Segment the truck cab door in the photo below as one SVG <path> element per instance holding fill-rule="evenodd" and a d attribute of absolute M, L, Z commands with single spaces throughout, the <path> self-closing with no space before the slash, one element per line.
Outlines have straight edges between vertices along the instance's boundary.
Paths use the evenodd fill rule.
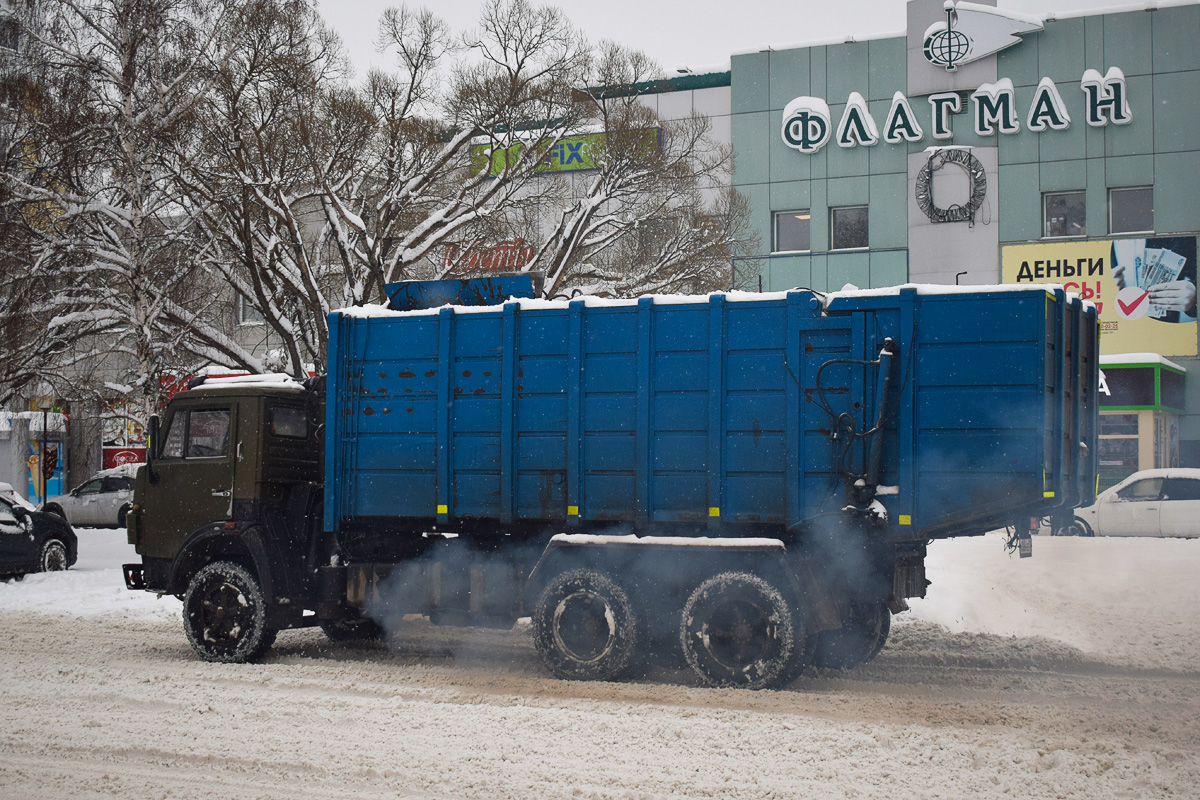
<path fill-rule="evenodd" d="M 154 481 L 147 482 L 141 517 L 143 526 L 141 556 L 156 558 L 174 558 L 187 535 L 206 525 L 231 519 L 236 464 L 236 404 L 227 400 L 222 402 L 181 404 L 173 407 L 165 423 L 161 453 L 153 462 Z"/>

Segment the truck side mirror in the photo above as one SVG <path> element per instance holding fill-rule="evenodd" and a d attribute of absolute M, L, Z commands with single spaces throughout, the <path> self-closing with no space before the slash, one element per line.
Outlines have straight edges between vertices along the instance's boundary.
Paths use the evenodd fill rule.
<path fill-rule="evenodd" d="M 159 415 L 150 415 L 148 422 L 146 459 L 147 477 L 151 483 L 157 483 L 158 477 L 153 468 L 153 462 L 157 454 L 159 441 L 160 421 Z"/>

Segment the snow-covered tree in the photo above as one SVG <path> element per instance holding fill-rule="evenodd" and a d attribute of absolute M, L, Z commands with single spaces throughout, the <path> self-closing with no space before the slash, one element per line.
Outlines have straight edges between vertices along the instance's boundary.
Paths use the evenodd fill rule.
<path fill-rule="evenodd" d="M 254 356 L 221 332 L 206 266 L 217 257 L 173 180 L 171 161 L 181 141 L 189 137 L 195 108 L 212 84 L 210 64 L 227 50 L 227 34 L 236 25 L 237 7 L 231 0 L 51 0 L 33 5 L 24 30 L 28 39 L 20 55 L 31 84 L 23 127 L 13 137 L 21 158 L 4 172 L 5 202 L 25 224 L 29 245 L 25 257 L 21 314 L 36 322 L 36 335 L 10 363 L 71 381 L 78 390 L 80 376 L 100 369 L 104 393 L 128 395 L 148 411 L 156 405 L 167 377 L 206 361 L 256 367 Z"/>
<path fill-rule="evenodd" d="M 575 286 L 620 297 L 653 292 L 701 292 L 729 287 L 731 258 L 748 242 L 746 202 L 728 186 L 732 163 L 731 149 L 710 139 L 710 120 L 696 112 L 681 120 L 662 121 L 641 99 L 655 84 L 659 69 L 642 54 L 610 42 L 602 45 L 588 98 L 588 113 L 600 135 L 588 139 L 588 157 L 595 170 L 583 174 L 581 190 L 565 204 L 537 256 L 525 269 L 545 271 L 545 291 L 553 295 Z"/>
<path fill-rule="evenodd" d="M 237 30 L 231 32 L 229 57 L 212 64 L 213 86 L 198 104 L 195 120 L 197 136 L 178 151 L 176 177 L 220 258 L 213 260 L 213 270 L 229 286 L 261 312 L 278 356 L 274 365 L 302 378 L 309 364 L 322 362 L 327 334 L 325 317 L 333 307 L 361 304 L 366 298 L 357 276 L 331 274 L 323 260 L 321 209 L 327 183 L 358 172 L 363 110 L 354 93 L 344 86 L 345 64 L 340 42 L 307 1 L 301 0 L 253 0 L 244 6 Z"/>
<path fill-rule="evenodd" d="M 392 8 L 382 16 L 379 41 L 382 50 L 395 56 L 396 70 L 371 72 L 362 96 L 371 113 L 369 142 L 358 178 L 327 187 L 326 212 L 331 235 L 346 262 L 358 261 L 380 292 L 384 282 L 431 275 L 419 272 L 431 252 L 445 244 L 503 229 L 505 215 L 541 199 L 538 177 L 545 155 L 565 137 L 580 130 L 588 110 L 579 91 L 588 74 L 591 51 L 558 8 L 535 6 L 524 0 L 492 0 L 483 8 L 478 30 L 453 38 L 445 24 L 429 13 Z"/>
<path fill-rule="evenodd" d="M 378 46 L 394 60 L 391 70 L 373 70 L 361 85 L 350 85 L 340 43 L 308 0 L 49 0 L 32 6 L 19 120 L 5 144 L 0 219 L 8 243 L 0 246 L 0 270 L 14 278 L 4 303 L 7 336 L 0 364 L 6 388 L 45 374 L 95 377 L 103 393 L 136 397 L 146 411 L 156 404 L 164 378 L 213 363 L 257 371 L 268 368 L 258 351 L 271 349 L 271 363 L 299 376 L 325 360 L 327 314 L 333 308 L 381 301 L 389 281 L 445 276 L 456 266 L 434 266 L 440 249 L 522 236 L 534 244 L 535 260 L 526 267 L 546 272 L 549 295 L 580 287 L 626 296 L 648 291 L 701 291 L 729 285 L 729 260 L 745 237 L 745 203 L 727 187 L 731 153 L 711 141 L 705 117 L 660 121 L 641 98 L 659 76 L 650 61 L 613 44 L 591 49 L 559 10 L 522 0 L 488 0 L 475 31 L 457 35 L 431 12 L 389 8 L 380 19 Z M 256 349 L 231 334 L 230 304 L 243 297 L 263 315 L 267 333 Z M 548 172 L 545 159 L 558 147 L 586 142 L 591 169 L 574 175 Z"/>

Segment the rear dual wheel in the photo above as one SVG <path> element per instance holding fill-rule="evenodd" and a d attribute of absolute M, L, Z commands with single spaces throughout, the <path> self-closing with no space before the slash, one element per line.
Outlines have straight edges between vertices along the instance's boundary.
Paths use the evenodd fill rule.
<path fill-rule="evenodd" d="M 680 629 L 680 641 L 687 663 L 707 685 L 715 687 L 739 687 L 753 689 L 776 688 L 789 682 L 797 672 L 798 652 L 802 639 L 797 628 L 798 616 L 781 591 L 760 576 L 744 571 L 730 571 L 708 578 L 694 590 L 684 607 Z"/>
<path fill-rule="evenodd" d="M 379 623 L 372 619 L 365 617 L 356 617 L 348 619 L 324 621 L 320 623 L 321 629 L 330 640 L 338 643 L 381 641 L 385 638 L 385 631 Z"/>
<path fill-rule="evenodd" d="M 702 581 L 690 595 L 679 618 L 678 639 L 684 659 L 705 684 L 713 687 L 776 688 L 791 681 L 807 661 L 798 614 L 783 592 L 762 577 L 746 571 L 727 571 Z M 534 642 L 544 664 L 555 676 L 566 679 L 615 680 L 626 676 L 643 661 L 648 641 L 645 610 L 638 608 L 632 595 L 611 576 L 591 568 L 575 568 L 559 574 L 541 592 L 532 617 Z"/>
<path fill-rule="evenodd" d="M 532 618 L 534 642 L 544 664 L 555 676 L 566 679 L 615 680 L 627 675 L 633 668 L 643 646 L 644 632 L 640 616 L 628 592 L 609 575 L 593 568 L 576 568 L 561 573 L 551 580 L 537 599 Z"/>
<path fill-rule="evenodd" d="M 882 650 L 890 633 L 891 623 L 891 613 L 885 604 L 874 602 L 851 603 L 843 614 L 843 626 L 838 629 L 823 631 L 816 636 L 812 659 L 814 667 L 830 669 L 852 669 L 872 660 Z"/>

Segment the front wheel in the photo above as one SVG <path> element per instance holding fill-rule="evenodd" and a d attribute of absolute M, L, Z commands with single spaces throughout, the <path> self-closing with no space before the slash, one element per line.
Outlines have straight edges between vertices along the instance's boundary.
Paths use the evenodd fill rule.
<path fill-rule="evenodd" d="M 680 631 L 680 639 L 686 662 L 706 684 L 714 687 L 777 688 L 794 675 L 793 660 L 799 641 L 793 609 L 781 592 L 766 580 L 749 572 L 731 571 L 716 575 L 702 582 L 693 592 L 684 606 Z"/>
<path fill-rule="evenodd" d="M 276 631 L 268 627 L 266 620 L 266 603 L 257 579 L 243 566 L 230 562 L 212 562 L 200 570 L 190 580 L 183 602 L 183 623 L 186 636 L 194 651 L 207 662 L 243 663 L 256 660 L 266 653 L 275 640 Z"/>
<path fill-rule="evenodd" d="M 608 575 L 590 568 L 577 568 L 563 572 L 550 581 L 537 600 L 532 618 L 534 642 L 544 664 L 555 676 L 566 679 L 615 680 L 627 674 L 633 667 L 642 644 L 643 630 L 638 613 L 628 593 Z"/>
<path fill-rule="evenodd" d="M 39 555 L 38 567 L 40 572 L 63 571 L 69 568 L 69 558 L 66 545 L 60 539 L 49 539 L 44 542 Z"/>

